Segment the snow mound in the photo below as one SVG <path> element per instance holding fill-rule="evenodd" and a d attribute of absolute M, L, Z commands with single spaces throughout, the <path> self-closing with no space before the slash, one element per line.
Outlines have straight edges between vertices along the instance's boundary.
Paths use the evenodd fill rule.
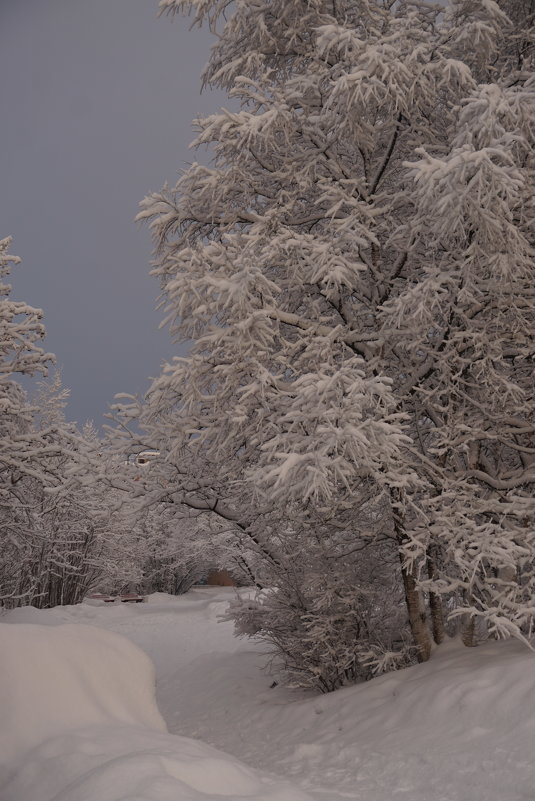
<path fill-rule="evenodd" d="M 0 707 L 4 724 L 0 732 L 0 765 L 6 764 L 52 736 L 86 726 L 113 723 L 137 725 L 160 731 L 167 729 L 156 705 L 154 695 L 154 671 L 150 659 L 126 638 L 98 628 L 75 624 L 44 626 L 31 623 L 15 624 L 0 626 Z"/>
<path fill-rule="evenodd" d="M 28 755 L 14 777 L 9 782 L 1 801 L 216 801 L 307 801 L 308 797 L 285 782 L 264 778 L 235 759 L 200 742 L 139 727 L 113 725 L 91 727 L 48 740 Z"/>
<path fill-rule="evenodd" d="M 7 611 L 1 610 L 2 622 L 17 623 L 36 623 L 42 625 L 57 625 L 57 622 L 48 614 L 49 610 L 44 610 L 29 606 L 22 606 Z"/>
<path fill-rule="evenodd" d="M 43 626 L 32 623 L 0 625 L 0 721 L 0 786 L 5 786 L 1 801 L 206 801 L 221 798 L 245 801 L 306 801 L 306 796 L 288 784 L 259 774 L 236 760 L 202 743 L 169 734 L 155 703 L 153 666 L 149 658 L 125 637 L 91 626 L 72 624 Z"/>
<path fill-rule="evenodd" d="M 171 595 L 167 593 L 161 592 L 154 592 L 146 597 L 145 603 L 155 604 L 159 604 L 172 603 L 176 600 L 176 596 Z"/>
<path fill-rule="evenodd" d="M 478 648 L 466 648 L 457 640 L 440 645 L 430 661 L 324 696 L 286 707 L 286 720 L 278 720 L 281 731 L 291 726 L 286 739 L 279 737 L 279 770 L 309 777 L 313 774 L 316 784 L 333 779 L 337 789 L 360 801 L 391 801 L 398 798 L 413 801 L 519 801 L 535 798 L 535 771 L 533 753 L 535 731 L 535 654 L 517 641 L 490 642 Z"/>

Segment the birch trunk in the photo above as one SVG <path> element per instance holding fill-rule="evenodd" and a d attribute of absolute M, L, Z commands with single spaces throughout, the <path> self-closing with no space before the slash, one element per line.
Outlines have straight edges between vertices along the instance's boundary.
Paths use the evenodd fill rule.
<path fill-rule="evenodd" d="M 402 553 L 400 552 L 401 569 L 405 594 L 405 598 L 408 614 L 409 622 L 414 643 L 417 650 L 417 658 L 419 662 L 424 662 L 429 659 L 432 645 L 429 628 L 427 624 L 426 614 L 422 602 L 420 594 L 417 588 L 416 581 L 413 572 L 409 570 L 404 566 Z"/>
<path fill-rule="evenodd" d="M 401 496 L 398 490 L 393 490 L 391 493 L 394 528 L 399 548 L 399 556 L 409 623 L 414 644 L 417 650 L 417 658 L 420 663 L 428 660 L 431 653 L 432 643 L 425 610 L 420 593 L 418 589 L 414 569 L 409 569 L 405 564 L 402 547 L 407 540 L 404 523 L 400 509 Z"/>

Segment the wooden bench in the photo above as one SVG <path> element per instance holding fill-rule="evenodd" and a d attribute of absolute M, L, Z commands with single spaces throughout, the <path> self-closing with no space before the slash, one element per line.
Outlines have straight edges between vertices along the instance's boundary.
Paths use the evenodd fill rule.
<path fill-rule="evenodd" d="M 112 603 L 116 601 L 120 601 L 124 603 L 140 603 L 145 602 L 145 596 L 134 593 L 114 595 L 108 595 L 101 593 L 95 593 L 88 596 L 87 597 L 92 600 L 100 600 L 106 603 Z"/>

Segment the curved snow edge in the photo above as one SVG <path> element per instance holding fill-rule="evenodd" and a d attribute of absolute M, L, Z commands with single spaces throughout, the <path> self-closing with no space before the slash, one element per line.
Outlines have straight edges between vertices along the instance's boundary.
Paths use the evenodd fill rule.
<path fill-rule="evenodd" d="M 198 801 L 204 797 L 262 801 L 307 801 L 307 796 L 287 783 L 258 773 L 233 758 L 200 742 L 169 734 L 155 701 L 154 668 L 147 655 L 124 637 L 96 627 L 77 624 L 50 626 L 0 623 L 0 649 L 3 655 L 0 671 L 0 713 L 3 724 L 0 734 L 0 769 L 6 782 L 1 801 L 120 801 L 130 797 L 140 801 Z"/>

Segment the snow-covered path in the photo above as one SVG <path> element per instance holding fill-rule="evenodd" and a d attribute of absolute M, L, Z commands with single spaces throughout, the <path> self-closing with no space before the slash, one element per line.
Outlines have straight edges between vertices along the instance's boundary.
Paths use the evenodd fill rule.
<path fill-rule="evenodd" d="M 56 608 L 45 612 L 27 608 L 14 611 L 7 616 L 13 622 L 81 623 L 101 627 L 125 636 L 145 651 L 153 661 L 156 669 L 156 700 L 171 733 L 200 739 L 257 768 L 293 778 L 320 801 L 346 801 L 347 793 L 339 793 L 330 781 L 324 789 L 309 764 L 314 760 L 314 749 L 308 754 L 308 745 L 300 742 L 300 719 L 293 716 L 294 703 L 315 695 L 272 686 L 273 678 L 263 669 L 267 659 L 260 646 L 233 636 L 233 623 L 221 620 L 236 591 L 230 588 L 203 587 L 194 589 L 185 596 L 173 597 L 162 594 L 152 595 L 147 604 L 82 605 Z"/>
<path fill-rule="evenodd" d="M 260 647 L 232 636 L 232 624 L 218 621 L 235 591 L 225 588 L 198 588 L 179 598 L 155 595 L 144 605 L 95 606 L 86 604 L 41 612 L 31 609 L 17 610 L 3 617 L 11 622 L 59 623 L 85 623 L 120 633 L 141 647 L 156 664 L 158 704 L 171 733 L 199 739 L 237 757 L 251 767 L 283 776 L 319 801 L 535 801 L 535 655 L 517 643 L 490 643 L 477 649 L 465 649 L 455 642 L 444 645 L 428 664 L 420 665 L 325 697 L 271 686 L 273 678 L 261 669 L 265 659 Z"/>

